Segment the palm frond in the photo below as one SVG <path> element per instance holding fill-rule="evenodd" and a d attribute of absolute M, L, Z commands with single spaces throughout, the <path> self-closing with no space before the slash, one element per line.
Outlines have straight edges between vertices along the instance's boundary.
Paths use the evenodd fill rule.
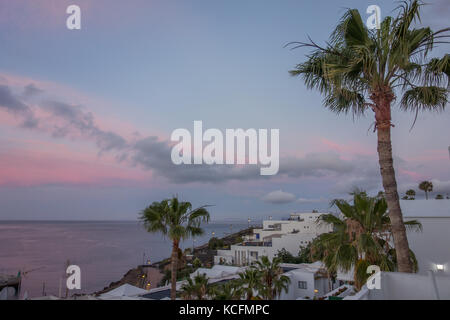
<path fill-rule="evenodd" d="M 430 111 L 443 111 L 448 101 L 447 99 L 448 89 L 435 86 L 423 86 L 421 87 L 416 87 L 406 91 L 403 96 L 401 102 L 401 109 L 409 111 L 423 110 Z"/>

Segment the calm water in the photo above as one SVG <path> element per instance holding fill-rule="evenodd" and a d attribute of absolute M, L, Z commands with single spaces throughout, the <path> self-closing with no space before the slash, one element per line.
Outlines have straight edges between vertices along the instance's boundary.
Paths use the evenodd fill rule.
<path fill-rule="evenodd" d="M 88 293 L 102 289 L 111 282 L 119 280 L 128 270 L 149 259 L 153 262 L 166 258 L 170 255 L 170 241 L 159 235 L 147 233 L 140 224 L 133 222 L 10 222 L 0 221 L 0 273 L 17 274 L 18 270 L 40 269 L 28 273 L 22 284 L 22 294 L 27 290 L 30 297 L 42 295 L 44 281 L 46 294 L 58 295 L 60 278 L 63 279 L 67 261 L 80 266 L 82 274 L 82 292 Z M 230 230 L 230 224 L 211 223 L 205 226 L 205 234 L 196 240 L 195 246 L 206 243 L 214 232 L 215 236 L 222 237 L 231 231 L 236 232 L 247 227 L 247 223 L 233 223 Z M 194 241 L 188 240 L 182 247 L 192 247 Z"/>
<path fill-rule="evenodd" d="M 28 291 L 29 296 L 41 296 L 44 281 L 46 294 L 58 295 L 60 278 L 64 278 L 64 273 L 67 260 L 81 267 L 82 275 L 82 292 L 88 293 L 102 289 L 111 282 L 119 280 L 128 270 L 148 259 L 154 262 L 166 258 L 170 255 L 170 242 L 159 235 L 146 233 L 142 226 L 135 222 L 0 222 L 0 273 L 15 274 L 20 270 L 40 269 L 30 272 L 23 281 L 22 293 Z M 446 265 L 446 272 L 450 272 L 450 217 L 442 218 L 419 218 L 423 225 L 423 233 L 408 233 L 409 244 L 419 260 L 420 274 L 433 269 L 436 263 Z M 195 247 L 208 241 L 213 231 L 219 238 L 230 232 L 236 232 L 247 227 L 247 223 L 233 223 L 230 231 L 230 223 L 212 223 L 205 226 L 205 235 L 196 240 Z M 183 244 L 183 247 L 191 247 L 194 243 L 190 240 Z"/>

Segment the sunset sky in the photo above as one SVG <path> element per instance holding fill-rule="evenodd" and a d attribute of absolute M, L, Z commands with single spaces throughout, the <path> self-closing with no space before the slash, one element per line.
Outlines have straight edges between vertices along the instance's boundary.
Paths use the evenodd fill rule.
<path fill-rule="evenodd" d="M 356 186 L 375 194 L 381 189 L 372 112 L 357 120 L 347 116 L 337 116 L 324 108 L 319 92 L 308 91 L 300 79 L 290 77 L 288 71 L 305 59 L 306 50 L 290 50 L 283 47 L 288 42 L 306 40 L 308 35 L 317 42 L 324 43 L 347 8 L 357 8 L 367 19 L 366 8 L 372 4 L 380 5 L 383 18 L 398 5 L 392 1 L 330 0 L 298 1 L 232 1 L 64 0 L 14 1 L 0 0 L 0 219 L 135 220 L 138 212 L 150 203 L 176 194 L 196 206 L 210 204 L 213 219 L 263 219 L 270 215 L 285 216 L 290 212 L 316 209 L 327 210 L 331 199 L 344 196 Z M 205 128 L 280 129 L 280 171 L 275 177 L 263 177 L 251 167 L 207 166 L 174 167 L 170 158 L 170 134 L 177 128 L 193 130 L 193 120 L 202 120 Z M 410 131 L 415 114 L 402 113 L 394 106 L 392 135 L 396 170 L 400 193 L 413 186 L 422 198 L 417 186 L 423 179 L 433 180 L 435 193 L 450 194 L 450 112 L 420 114 L 415 127 Z M 437 29 L 449 26 L 450 7 L 447 0 L 429 0 L 423 11 L 422 24 Z M 79 4 L 82 14 L 82 30 L 68 30 L 66 9 L 69 4 Z M 433 51 L 438 57 L 448 52 L 449 46 L 442 46 Z"/>

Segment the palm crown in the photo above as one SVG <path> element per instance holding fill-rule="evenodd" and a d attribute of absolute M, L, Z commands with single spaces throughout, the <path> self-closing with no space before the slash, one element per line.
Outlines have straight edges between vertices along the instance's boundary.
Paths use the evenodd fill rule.
<path fill-rule="evenodd" d="M 392 246 L 392 227 L 389 215 L 387 213 L 387 204 L 384 197 L 370 197 L 366 193 L 357 190 L 353 194 L 353 203 L 338 198 L 332 202 L 340 211 L 341 217 L 330 214 L 320 215 L 319 223 L 333 224 L 334 232 L 322 234 L 314 240 L 312 246 L 313 258 L 323 261 L 329 272 L 333 274 L 339 271 L 348 271 L 353 268 L 356 287 L 359 288 L 368 277 L 367 267 L 371 265 L 378 265 L 382 271 L 394 271 L 398 268 L 395 254 L 395 250 Z M 415 231 L 419 231 L 423 228 L 417 220 L 405 221 L 406 227 Z M 413 270 L 417 270 L 417 264 L 414 254 L 410 251 L 410 259 L 413 266 Z"/>
<path fill-rule="evenodd" d="M 167 236 L 172 240 L 179 240 L 188 238 L 192 236 L 198 236 L 203 234 L 203 230 L 200 226 L 201 222 L 209 222 L 209 214 L 205 206 L 193 210 L 191 202 L 180 202 L 177 197 L 170 199 L 166 199 L 160 202 L 154 202 L 141 212 L 141 220 L 148 232 L 159 232 Z"/>
<path fill-rule="evenodd" d="M 140 218 L 148 232 L 158 232 L 169 237 L 172 241 L 171 272 L 171 299 L 175 300 L 176 296 L 177 264 L 179 252 L 179 248 L 180 240 L 186 239 L 192 236 L 197 236 L 203 234 L 203 230 L 200 226 L 202 222 L 208 222 L 210 217 L 209 213 L 205 206 L 193 209 L 191 202 L 180 202 L 176 196 L 171 199 L 166 199 L 160 202 L 155 202 L 140 212 Z"/>
<path fill-rule="evenodd" d="M 377 118 L 377 125 L 390 125 L 391 117 L 389 109 L 385 107 L 387 102 L 393 101 L 399 93 L 403 93 L 400 104 L 402 109 L 418 111 L 422 109 L 442 110 L 446 107 L 450 72 L 449 54 L 440 58 L 429 58 L 430 53 L 437 43 L 447 43 L 449 27 L 435 32 L 428 27 L 420 28 L 412 28 L 413 22 L 420 19 L 420 1 L 405 1 L 399 8 L 401 13 L 395 18 L 387 16 L 382 22 L 380 30 L 367 30 L 357 9 L 348 10 L 332 34 L 326 47 L 321 47 L 312 41 L 309 43 L 293 42 L 294 48 L 303 47 L 312 47 L 313 51 L 306 62 L 299 65 L 290 73 L 295 76 L 302 76 L 308 87 L 318 89 L 325 95 L 324 104 L 334 112 L 351 112 L 357 115 L 363 114 L 368 108 L 373 110 Z"/>

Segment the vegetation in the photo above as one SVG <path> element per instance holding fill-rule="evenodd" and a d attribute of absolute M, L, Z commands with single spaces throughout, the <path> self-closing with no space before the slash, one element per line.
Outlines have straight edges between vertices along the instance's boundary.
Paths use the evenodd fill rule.
<path fill-rule="evenodd" d="M 443 195 L 439 194 L 435 196 L 437 197 L 434 199 L 439 200 L 443 200 L 444 199 Z"/>
<path fill-rule="evenodd" d="M 186 266 L 184 268 L 180 269 L 177 270 L 176 277 L 176 281 L 180 281 L 184 279 L 189 276 L 189 275 L 195 271 L 195 268 L 194 268 Z M 164 271 L 164 275 L 162 279 L 160 281 L 158 285 L 160 286 L 164 286 L 169 282 L 171 282 L 172 278 L 172 270 L 168 269 Z"/>
<path fill-rule="evenodd" d="M 200 259 L 199 258 L 195 258 L 193 261 L 192 266 L 193 264 L 194 269 L 198 269 L 198 268 L 202 267 L 202 263 Z"/>
<path fill-rule="evenodd" d="M 209 240 L 208 245 L 208 249 L 213 250 L 222 249 L 224 246 L 224 242 L 223 240 L 216 237 L 213 237 Z"/>
<path fill-rule="evenodd" d="M 176 196 L 171 199 L 166 199 L 160 202 L 154 202 L 140 213 L 140 219 L 144 224 L 144 226 L 148 232 L 157 232 L 169 237 L 172 242 L 171 269 L 171 299 L 176 300 L 177 262 L 179 255 L 179 248 L 180 240 L 203 234 L 203 230 L 200 226 L 202 222 L 208 222 L 210 217 L 209 213 L 205 206 L 193 210 L 190 202 L 180 202 Z"/>
<path fill-rule="evenodd" d="M 369 265 L 378 265 L 382 271 L 398 271 L 398 264 L 395 252 L 395 248 L 391 247 L 392 239 L 392 228 L 391 220 L 387 212 L 387 204 L 384 198 L 367 196 L 365 192 L 354 191 L 352 204 L 344 200 L 337 199 L 332 202 L 341 211 L 341 218 L 330 214 L 321 215 L 319 223 L 332 223 L 334 227 L 334 232 L 322 234 L 313 241 L 311 250 L 314 260 L 322 260 L 331 275 L 339 271 L 349 272 L 353 267 L 355 287 L 359 289 L 366 281 L 369 276 L 366 271 Z M 414 220 L 404 223 L 409 228 L 417 231 L 421 230 L 421 224 Z M 414 272 L 417 272 L 417 262 L 413 252 L 409 250 L 409 258 Z"/>
<path fill-rule="evenodd" d="M 241 286 L 238 280 L 232 280 L 223 284 L 217 285 L 213 285 L 211 289 L 211 298 L 214 300 L 239 300 L 241 299 L 243 295 L 243 291 Z"/>
<path fill-rule="evenodd" d="M 239 244 L 243 242 L 243 238 L 240 236 L 239 236 L 235 239 L 235 243 L 233 244 Z"/>
<path fill-rule="evenodd" d="M 247 268 L 244 272 L 239 274 L 239 283 L 241 286 L 243 295 L 246 300 L 252 300 L 254 297 L 254 293 L 255 289 L 259 287 L 261 284 L 259 271 L 255 268 Z"/>
<path fill-rule="evenodd" d="M 300 252 L 299 250 L 298 256 L 294 256 L 284 248 L 278 251 L 276 255 L 279 259 L 280 259 L 281 263 L 290 263 L 294 264 L 307 263 L 311 263 L 311 256 L 310 252 L 311 244 L 309 244 L 305 247 L 300 247 Z"/>
<path fill-rule="evenodd" d="M 407 190 L 405 194 L 407 198 L 407 200 L 415 200 L 416 193 L 415 190 L 411 189 L 410 189 L 408 190 Z"/>
<path fill-rule="evenodd" d="M 260 277 L 261 282 L 259 286 L 257 286 L 258 292 L 262 299 L 267 300 L 272 300 L 280 296 L 283 290 L 286 292 L 288 291 L 288 286 L 291 280 L 286 276 L 282 275 L 283 271 L 279 265 L 281 261 L 277 258 L 273 258 L 271 262 L 267 256 L 262 256 L 260 260 L 256 261 L 256 269 Z"/>
<path fill-rule="evenodd" d="M 271 300 L 280 296 L 283 290 L 287 292 L 290 279 L 286 276 L 282 275 L 283 272 L 279 265 L 281 260 L 275 258 L 271 261 L 264 255 L 256 264 L 249 267 L 243 272 L 239 274 L 239 279 L 229 281 L 223 284 L 208 284 L 208 280 L 205 275 L 196 275 L 193 279 L 187 276 L 186 281 L 182 286 L 180 295 L 183 299 L 190 300 L 203 300 L 208 298 L 218 300 L 238 300 L 242 299 L 253 300 L 258 300 L 262 299 Z"/>
<path fill-rule="evenodd" d="M 313 50 L 308 54 L 305 62 L 298 64 L 294 70 L 290 71 L 291 75 L 302 77 L 308 89 L 316 89 L 324 95 L 324 105 L 332 111 L 338 113 L 351 113 L 355 116 L 363 115 L 369 110 L 373 111 L 378 140 L 377 146 L 381 176 L 390 217 L 391 229 L 396 250 L 399 272 L 413 272 L 406 232 L 401 211 L 393 162 L 391 136 L 391 106 L 396 100 L 400 101 L 400 110 L 415 112 L 416 117 L 419 111 L 443 111 L 447 103 L 450 68 L 450 54 L 440 58 L 431 57 L 431 52 L 437 44 L 446 43 L 450 28 L 434 31 L 427 27 L 415 27 L 415 21 L 420 20 L 420 11 L 423 4 L 420 0 L 409 0 L 401 2 L 396 17 L 387 16 L 382 22 L 379 30 L 368 30 L 358 10 L 350 9 L 344 15 L 325 46 L 320 46 L 313 41 L 307 42 L 295 42 L 288 44 L 293 48 L 309 48 Z"/>
<path fill-rule="evenodd" d="M 419 189 L 425 192 L 426 199 L 428 200 L 428 192 L 432 192 L 433 190 L 433 183 L 430 181 L 424 181 L 419 184 Z"/>
<path fill-rule="evenodd" d="M 208 280 L 205 275 L 198 274 L 194 278 L 188 277 L 186 278 L 186 282 L 182 285 L 180 294 L 183 299 L 188 300 L 206 300 L 211 291 L 208 285 Z"/>

